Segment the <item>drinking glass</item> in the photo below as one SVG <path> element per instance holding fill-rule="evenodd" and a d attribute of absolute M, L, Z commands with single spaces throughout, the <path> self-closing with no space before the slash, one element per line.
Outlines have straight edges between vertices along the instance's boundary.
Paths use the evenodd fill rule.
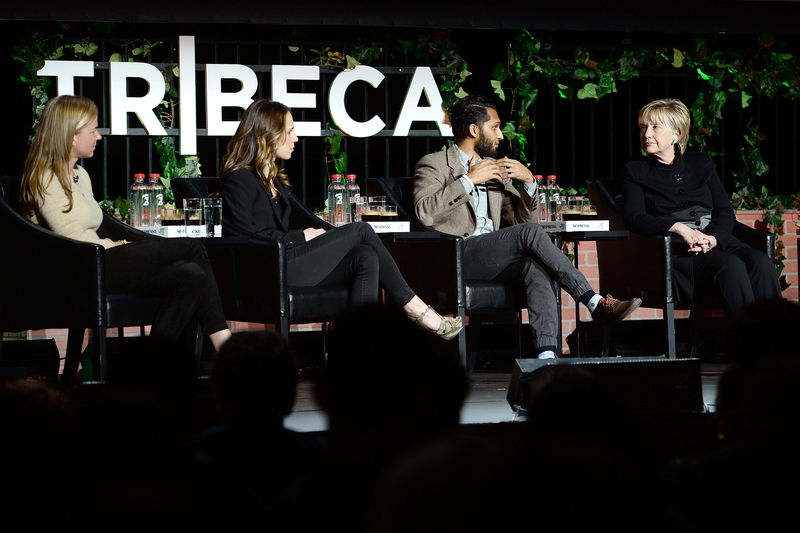
<path fill-rule="evenodd" d="M 386 196 L 371 196 L 368 200 L 368 204 L 366 208 L 362 213 L 362 221 L 369 221 L 378 222 L 382 220 L 381 217 L 386 201 Z"/>
<path fill-rule="evenodd" d="M 203 219 L 207 237 L 221 237 L 222 225 L 222 198 L 203 198 Z"/>
<path fill-rule="evenodd" d="M 579 218 L 582 214 L 582 196 L 568 196 L 566 200 L 566 205 L 562 213 L 564 220 L 575 220 Z"/>
<path fill-rule="evenodd" d="M 185 198 L 183 201 L 184 223 L 186 227 L 186 232 L 188 237 L 201 237 L 205 236 L 205 228 L 203 225 L 203 198 Z"/>
<path fill-rule="evenodd" d="M 362 217 L 363 213 L 367 210 L 368 205 L 368 201 L 367 197 L 363 196 L 353 197 L 351 207 L 351 211 L 353 215 L 353 222 L 362 221 Z"/>
<path fill-rule="evenodd" d="M 398 217 L 397 205 L 388 204 L 384 204 L 384 205 L 381 211 L 381 221 L 397 221 Z"/>

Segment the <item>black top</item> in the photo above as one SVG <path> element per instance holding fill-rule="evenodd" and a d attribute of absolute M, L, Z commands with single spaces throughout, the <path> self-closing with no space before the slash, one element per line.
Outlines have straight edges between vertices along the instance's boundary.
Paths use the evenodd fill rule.
<path fill-rule="evenodd" d="M 699 218 L 704 211 L 711 213 L 711 221 L 702 231 L 708 235 L 713 235 L 721 249 L 739 241 L 731 235 L 736 219 L 729 198 L 717 174 L 715 165 L 709 156 L 701 152 L 689 152 L 685 154 L 678 154 L 673 165 L 663 164 L 652 157 L 630 162 L 625 167 L 623 216 L 627 227 L 633 232 L 650 235 L 667 234 L 670 227 L 677 221 Z"/>
<path fill-rule="evenodd" d="M 305 237 L 303 230 L 292 226 L 292 207 L 289 197 L 291 191 L 276 181 L 275 184 L 280 193 L 277 197 L 271 199 L 264 185 L 255 173 L 246 169 L 239 169 L 224 177 L 221 194 L 223 199 L 223 236 L 236 236 L 269 238 L 281 241 L 290 247 L 305 243 Z"/>

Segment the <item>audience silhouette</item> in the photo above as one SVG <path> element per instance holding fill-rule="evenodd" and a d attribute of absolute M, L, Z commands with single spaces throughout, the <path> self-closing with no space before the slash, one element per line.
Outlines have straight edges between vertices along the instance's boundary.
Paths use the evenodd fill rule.
<path fill-rule="evenodd" d="M 800 321 L 800 305 L 786 301 L 756 303 L 725 319 L 723 345 L 728 364 L 720 381 L 715 412 L 702 415 L 705 424 L 720 435 L 711 445 L 690 428 L 667 443 L 657 443 L 649 430 L 662 420 L 636 413 L 582 365 L 549 364 L 529 382 L 525 421 L 505 424 L 458 424 L 469 382 L 452 347 L 411 324 L 393 307 L 369 307 L 352 313 L 329 329 L 326 364 L 314 377 L 313 394 L 329 419 L 327 431 L 299 433 L 283 427 L 295 399 L 299 371 L 289 343 L 270 331 L 235 333 L 214 355 L 209 379 L 198 379 L 196 361 L 178 344 L 149 337 L 126 341 L 123 353 L 114 358 L 110 383 L 62 389 L 41 379 L 15 378 L 0 379 L 0 453 L 6 460 L 0 497 L 8 509 L 6 525 L 35 529 L 76 526 L 84 530 L 137 529 L 154 526 L 207 531 L 331 531 L 396 533 L 409 531 L 580 530 L 651 531 L 774 530 L 793 519 L 794 481 L 800 474 L 799 348 L 790 333 Z"/>
<path fill-rule="evenodd" d="M 216 530 L 237 531 L 272 527 L 284 492 L 296 480 L 321 467 L 325 450 L 323 438 L 313 434 L 300 434 L 284 428 L 283 421 L 294 405 L 298 371 L 294 356 L 285 340 L 272 331 L 236 332 L 215 355 L 209 378 L 220 418 L 220 423 L 208 429 L 201 436 L 195 456 L 198 466 L 200 484 L 205 487 L 202 497 L 205 502 L 203 506 Z"/>
<path fill-rule="evenodd" d="M 468 389 L 466 376 L 454 352 L 446 351 L 449 346 L 402 318 L 401 311 L 394 308 L 366 307 L 349 315 L 334 327 L 329 336 L 329 353 L 327 363 L 315 386 L 317 400 L 328 416 L 330 454 L 325 468 L 313 474 L 293 495 L 293 505 L 288 507 L 295 518 L 291 524 L 296 531 L 316 530 L 357 532 L 364 530 L 366 518 L 376 484 L 389 464 L 406 451 L 457 427 L 462 404 Z"/>
<path fill-rule="evenodd" d="M 797 456 L 800 439 L 800 347 L 791 333 L 800 322 L 800 306 L 784 299 L 751 304 L 730 318 L 725 326 L 723 343 L 726 357 L 731 363 L 720 378 L 715 414 L 718 425 L 719 445 L 709 453 L 687 458 L 679 472 L 678 486 L 684 491 L 683 525 L 690 531 L 759 529 L 763 530 L 779 530 L 792 520 L 798 493 L 794 486 L 800 471 L 800 461 Z"/>

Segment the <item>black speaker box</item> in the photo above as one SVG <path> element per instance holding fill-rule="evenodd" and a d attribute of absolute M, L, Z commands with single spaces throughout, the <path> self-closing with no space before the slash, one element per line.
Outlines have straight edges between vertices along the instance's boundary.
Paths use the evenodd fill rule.
<path fill-rule="evenodd" d="M 695 358 L 669 359 L 663 357 L 625 357 L 569 358 L 543 360 L 533 359 L 517 359 L 513 368 L 507 396 L 510 405 L 517 413 L 525 413 L 532 386 L 537 379 L 547 379 L 553 376 L 553 370 L 563 365 L 576 366 L 590 373 L 599 383 L 619 397 L 634 414 L 698 413 L 704 411 L 700 366 L 700 360 Z"/>
<path fill-rule="evenodd" d="M 38 376 L 57 380 L 60 365 L 59 352 L 55 340 L 51 339 L 20 340 L 4 341 L 0 345 L 0 377 Z"/>

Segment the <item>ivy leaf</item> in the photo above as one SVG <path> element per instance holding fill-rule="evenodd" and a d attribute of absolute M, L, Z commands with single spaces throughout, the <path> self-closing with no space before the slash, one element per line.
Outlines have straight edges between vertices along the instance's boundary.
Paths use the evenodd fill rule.
<path fill-rule="evenodd" d="M 537 98 L 538 94 L 538 89 L 530 89 L 526 91 L 526 93 L 521 104 L 521 112 L 526 112 L 533 104 Z"/>
<path fill-rule="evenodd" d="M 676 68 L 680 68 L 683 66 L 685 57 L 683 53 L 679 50 L 677 48 L 673 48 L 673 59 L 672 66 Z"/>
<path fill-rule="evenodd" d="M 589 72 L 584 69 L 578 68 L 576 68 L 573 74 L 573 77 L 577 79 L 585 79 L 589 77 Z"/>
<path fill-rule="evenodd" d="M 490 84 L 494 89 L 494 93 L 498 95 L 499 98 L 503 101 L 505 101 L 505 94 L 503 89 L 502 88 L 502 82 L 498 80 L 490 80 Z"/>
<path fill-rule="evenodd" d="M 491 73 L 491 79 L 497 80 L 502 82 L 506 80 L 508 76 L 508 71 L 504 65 L 497 63 L 493 69 Z"/>
<path fill-rule="evenodd" d="M 299 46 L 292 45 L 287 47 L 290 52 L 296 53 L 300 50 Z"/>
<path fill-rule="evenodd" d="M 598 98 L 598 85 L 591 83 L 587 83 L 578 91 L 577 96 L 580 99 L 594 98 Z"/>
<path fill-rule="evenodd" d="M 469 95 L 468 94 L 463 88 L 464 87 L 459 87 L 457 91 L 455 93 L 455 97 L 460 99 L 465 97 Z"/>
<path fill-rule="evenodd" d="M 122 57 L 120 53 L 113 53 L 109 58 L 109 62 L 120 62 L 122 61 Z"/>
<path fill-rule="evenodd" d="M 350 55 L 346 55 L 346 69 L 353 69 L 357 66 L 361 64 L 360 62 L 351 56 Z"/>
<path fill-rule="evenodd" d="M 513 139 L 517 138 L 518 135 L 516 130 L 515 125 L 511 120 L 504 125 L 502 132 L 506 138 L 513 140 Z"/>
<path fill-rule="evenodd" d="M 741 95 L 741 105 L 743 109 L 748 107 L 751 99 L 753 97 L 746 92 L 742 90 Z"/>

